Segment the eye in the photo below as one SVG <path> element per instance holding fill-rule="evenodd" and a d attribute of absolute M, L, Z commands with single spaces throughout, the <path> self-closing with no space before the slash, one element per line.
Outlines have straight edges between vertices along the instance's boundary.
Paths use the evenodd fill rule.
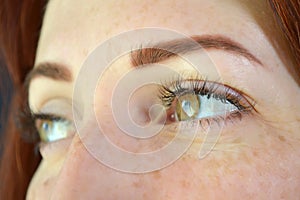
<path fill-rule="evenodd" d="M 75 131 L 73 124 L 68 120 L 63 118 L 45 114 L 36 114 L 34 115 L 36 127 L 41 141 L 46 143 L 53 142 L 64 139 L 68 138 L 74 135 Z"/>
<path fill-rule="evenodd" d="M 163 85 L 160 90 L 160 98 L 163 104 L 167 108 L 168 118 L 168 123 L 173 122 L 193 120 L 200 120 L 221 119 L 219 118 L 225 119 L 232 116 L 240 116 L 244 113 L 248 113 L 254 109 L 254 103 L 252 103 L 240 92 L 226 85 L 215 82 L 206 81 L 206 80 L 191 79 L 185 80 L 179 79 L 171 83 Z"/>
<path fill-rule="evenodd" d="M 193 119 L 197 119 L 210 118 L 216 116 L 225 116 L 226 114 L 238 111 L 238 108 L 233 105 L 227 101 L 224 101 L 218 100 L 212 97 L 208 98 L 208 95 L 204 96 L 193 94 L 186 94 L 179 97 L 175 100 L 175 115 L 174 117 L 179 121 L 184 121 Z"/>

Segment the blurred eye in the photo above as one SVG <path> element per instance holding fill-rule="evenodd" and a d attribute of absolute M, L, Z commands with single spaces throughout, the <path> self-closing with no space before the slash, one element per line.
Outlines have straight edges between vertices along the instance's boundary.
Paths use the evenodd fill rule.
<path fill-rule="evenodd" d="M 65 139 L 74 135 L 75 131 L 73 124 L 70 121 L 60 117 L 56 117 L 52 115 L 37 114 L 39 115 L 35 115 L 35 121 L 37 130 L 40 138 L 42 142 L 48 143 L 49 142 L 54 142 L 60 140 Z"/>
<path fill-rule="evenodd" d="M 160 98 L 163 105 L 167 108 L 168 118 L 168 122 L 173 122 L 193 120 L 207 120 L 226 119 L 230 117 L 238 116 L 240 118 L 242 113 L 248 113 L 254 109 L 254 104 L 249 102 L 245 96 L 241 92 L 223 84 L 220 84 L 216 82 L 211 82 L 204 80 L 191 80 L 193 79 L 183 80 L 179 79 L 169 84 L 161 86 L 160 93 Z"/>

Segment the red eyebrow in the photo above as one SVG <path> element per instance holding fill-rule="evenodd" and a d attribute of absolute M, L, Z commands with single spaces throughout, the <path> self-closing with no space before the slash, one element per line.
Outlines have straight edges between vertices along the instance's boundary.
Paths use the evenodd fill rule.
<path fill-rule="evenodd" d="M 197 42 L 192 42 L 189 38 L 185 38 L 164 42 L 157 44 L 150 48 L 142 48 L 132 51 L 131 56 L 131 61 L 133 66 L 140 66 L 140 65 L 156 63 L 176 56 L 179 54 L 184 54 L 201 49 L 201 48 L 206 49 L 214 49 L 226 51 L 235 54 L 237 54 L 246 58 L 251 61 L 255 62 L 262 65 L 262 62 L 252 54 L 240 44 L 226 37 L 218 35 L 204 35 L 202 36 L 192 36 L 191 39 Z"/>
<path fill-rule="evenodd" d="M 252 54 L 240 44 L 227 37 L 219 35 L 204 35 L 202 36 L 192 36 L 191 38 L 197 42 L 193 42 L 188 38 L 180 39 L 164 42 L 159 43 L 150 48 L 142 48 L 135 50 L 131 52 L 131 64 L 135 67 L 140 66 L 146 64 L 150 64 L 159 62 L 176 56 L 179 54 L 185 54 L 202 48 L 205 49 L 214 49 L 226 51 L 237 55 L 242 56 L 253 62 L 263 65 L 261 61 Z M 27 76 L 25 81 L 25 85 L 27 89 L 32 79 L 39 76 L 44 76 L 56 80 L 70 82 L 72 81 L 72 74 L 68 67 L 62 64 L 49 62 L 45 62 L 37 65 Z"/>

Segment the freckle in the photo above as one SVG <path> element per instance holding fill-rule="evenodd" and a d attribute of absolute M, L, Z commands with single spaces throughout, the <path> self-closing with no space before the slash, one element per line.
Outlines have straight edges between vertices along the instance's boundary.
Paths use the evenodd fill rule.
<path fill-rule="evenodd" d="M 161 175 L 159 171 L 156 171 L 152 173 L 152 174 L 155 180 L 156 179 L 157 180 L 161 178 Z"/>
<path fill-rule="evenodd" d="M 140 188 L 142 185 L 140 181 L 136 181 L 138 182 L 134 182 L 132 183 L 133 187 L 138 188 Z"/>
<path fill-rule="evenodd" d="M 43 182 L 43 186 L 46 187 L 48 187 L 49 186 L 51 181 L 50 180 L 49 178 L 47 179 Z"/>
<path fill-rule="evenodd" d="M 253 154 L 254 157 L 257 157 L 258 155 L 256 151 L 254 151 Z"/>
<path fill-rule="evenodd" d="M 146 197 L 148 197 L 146 192 L 144 192 L 143 195 L 143 199 L 149 199 Z"/>
<path fill-rule="evenodd" d="M 280 135 L 279 137 L 278 135 L 278 137 L 280 141 L 285 142 L 286 141 L 285 137 Z"/>
<path fill-rule="evenodd" d="M 187 188 L 191 185 L 190 184 L 188 181 L 184 180 L 182 182 L 181 180 L 181 185 L 183 188 Z"/>

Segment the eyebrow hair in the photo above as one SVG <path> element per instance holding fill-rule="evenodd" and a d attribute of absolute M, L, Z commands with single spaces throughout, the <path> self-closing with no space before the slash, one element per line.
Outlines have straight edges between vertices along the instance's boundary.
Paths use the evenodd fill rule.
<path fill-rule="evenodd" d="M 32 80 L 34 78 L 42 76 L 50 78 L 54 80 L 64 81 L 67 82 L 71 82 L 73 78 L 72 79 L 72 74 L 68 68 L 68 67 L 62 64 L 53 62 L 44 62 L 39 64 L 28 73 L 25 80 L 24 84 L 25 88 L 29 89 L 29 85 Z"/>
<path fill-rule="evenodd" d="M 155 63 L 163 61 L 168 59 L 172 57 L 178 56 L 178 54 L 184 54 L 198 50 L 203 49 L 214 49 L 226 51 L 235 54 L 242 56 L 246 58 L 250 61 L 252 61 L 262 65 L 262 62 L 252 54 L 240 44 L 227 37 L 219 35 L 206 35 L 200 36 L 196 35 L 189 38 L 185 38 L 164 42 L 157 44 L 152 47 L 148 48 L 142 48 L 135 50 L 131 52 L 131 61 L 132 65 L 136 67 L 142 65 Z M 195 41 L 196 42 L 191 42 L 190 38 Z"/>
<path fill-rule="evenodd" d="M 250 61 L 263 65 L 261 61 L 252 54 L 240 44 L 227 37 L 220 35 L 204 35 L 200 36 L 196 35 L 189 38 L 185 38 L 173 40 L 165 42 L 161 42 L 157 44 L 150 48 L 140 48 L 131 52 L 130 54 L 131 60 L 131 64 L 135 67 L 141 66 L 146 64 L 150 64 L 157 63 L 170 58 L 178 56 L 178 54 L 184 54 L 195 51 L 201 49 L 214 49 L 226 51 L 246 58 Z M 43 62 L 34 67 L 29 73 L 26 77 L 24 85 L 28 89 L 30 82 L 35 78 L 41 76 L 47 77 L 55 80 L 68 82 L 72 82 L 72 74 L 68 68 L 68 67 L 62 64 L 49 62 Z M 190 38 L 195 41 L 196 42 L 191 42 Z"/>

